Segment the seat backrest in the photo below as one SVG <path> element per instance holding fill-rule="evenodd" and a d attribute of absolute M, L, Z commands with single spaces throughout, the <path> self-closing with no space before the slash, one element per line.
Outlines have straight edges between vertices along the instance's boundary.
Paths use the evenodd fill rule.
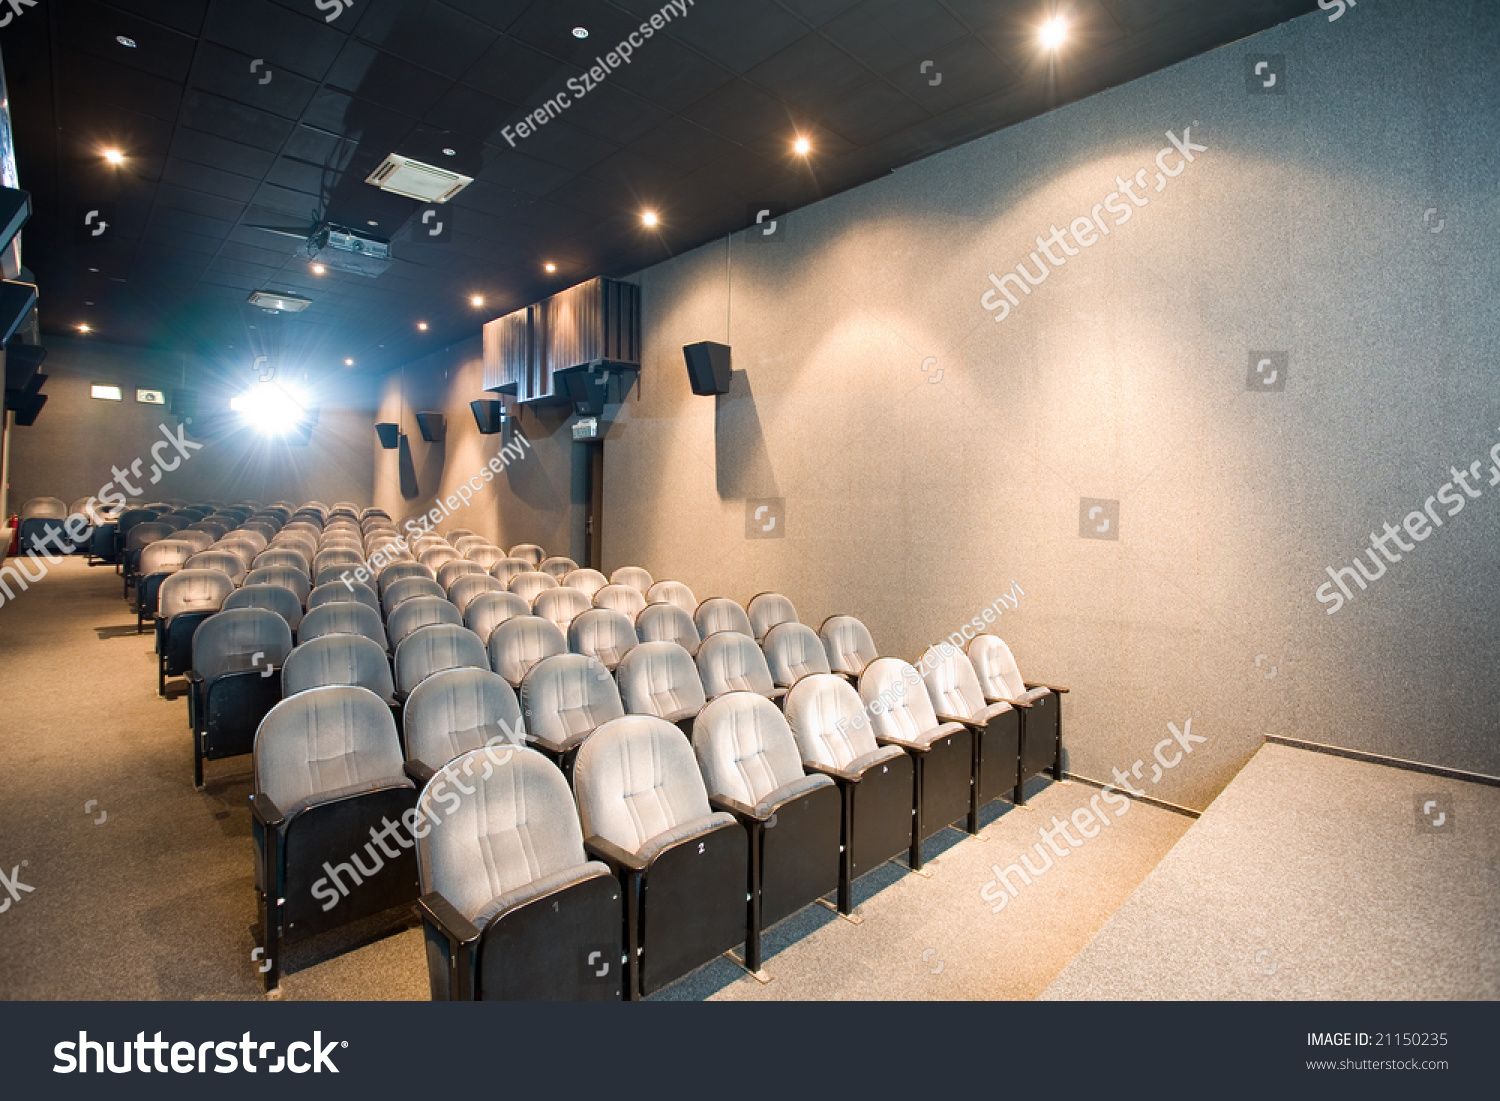
<path fill-rule="evenodd" d="M 20 520 L 37 519 L 52 519 L 65 520 L 68 515 L 67 503 L 56 497 L 35 497 L 27 500 L 23 505 L 19 516 Z"/>
<path fill-rule="evenodd" d="M 463 558 L 457 558 L 442 564 L 437 570 L 437 583 L 446 591 L 450 590 L 453 584 L 462 576 L 478 574 L 487 575 L 485 570 L 479 564 Z"/>
<path fill-rule="evenodd" d="M 624 714 L 624 708 L 612 676 L 598 660 L 578 654 L 566 653 L 545 658 L 530 669 L 521 683 L 520 700 L 527 730 L 531 734 L 557 744 L 569 744 L 591 732 L 602 724 Z"/>
<path fill-rule="evenodd" d="M 581 747 L 575 766 L 574 783 L 584 836 L 603 838 L 632 853 L 639 853 L 654 838 L 712 813 L 703 779 L 688 740 L 672 725 L 651 715 L 627 715 L 601 725 Z"/>
<path fill-rule="evenodd" d="M 456 527 L 449 530 L 443 533 L 443 537 L 452 545 L 457 547 L 460 540 L 468 538 L 478 538 L 477 534 L 471 529 Z"/>
<path fill-rule="evenodd" d="M 369 605 L 358 600 L 339 600 L 311 607 L 302 620 L 298 632 L 299 641 L 304 642 L 327 635 L 346 634 L 363 636 L 376 642 L 384 652 L 388 646 L 383 624 L 377 611 Z"/>
<path fill-rule="evenodd" d="M 643 642 L 654 641 L 672 641 L 678 643 L 691 654 L 696 655 L 701 644 L 701 639 L 691 615 L 676 604 L 665 602 L 646 605 L 636 616 L 636 628 L 639 639 Z"/>
<path fill-rule="evenodd" d="M 570 558 L 563 556 L 555 556 L 544 559 L 540 564 L 537 570 L 548 574 L 561 583 L 568 574 L 578 568 L 577 563 Z"/>
<path fill-rule="evenodd" d="M 705 639 L 720 631 L 734 631 L 745 635 L 753 640 L 755 636 L 746 612 L 736 601 L 725 597 L 714 597 L 703 601 L 695 611 L 694 618 L 701 636 Z"/>
<path fill-rule="evenodd" d="M 379 618 L 381 611 L 379 599 L 369 586 L 351 579 L 350 584 L 345 584 L 341 579 L 317 585 L 310 591 L 307 606 L 309 611 L 316 607 L 329 603 L 348 602 L 357 602 L 370 607 Z"/>
<path fill-rule="evenodd" d="M 206 680 L 226 673 L 257 669 L 271 673 L 284 662 L 292 648 L 291 630 L 284 618 L 273 612 L 256 608 L 240 608 L 220 611 L 209 617 L 199 625 L 192 639 L 192 669 Z"/>
<path fill-rule="evenodd" d="M 158 514 L 154 510 L 136 508 L 138 509 L 127 509 L 120 514 L 117 521 L 117 531 L 123 536 L 138 525 L 155 519 Z"/>
<path fill-rule="evenodd" d="M 172 541 L 184 543 L 190 545 L 195 553 L 208 550 L 214 542 L 214 536 L 208 532 L 187 528 L 176 532 L 172 537 Z"/>
<path fill-rule="evenodd" d="M 221 572 L 237 584 L 247 573 L 244 561 L 239 557 L 231 553 L 216 549 L 196 553 L 186 561 L 184 568 L 194 570 L 207 569 Z"/>
<path fill-rule="evenodd" d="M 690 588 L 684 583 L 673 580 L 656 581 L 646 593 L 648 604 L 664 602 L 676 605 L 692 617 L 697 609 L 698 601 Z"/>
<path fill-rule="evenodd" d="M 358 686 L 371 692 L 388 705 L 394 698 L 394 686 L 385 650 L 372 640 L 361 635 L 329 634 L 301 643 L 288 655 L 282 669 L 282 690 L 285 697 L 330 685 Z"/>
<path fill-rule="evenodd" d="M 460 576 L 448 587 L 447 597 L 461 612 L 465 612 L 472 601 L 479 596 L 488 592 L 504 592 L 504 585 L 483 571 L 477 573 Z"/>
<path fill-rule="evenodd" d="M 861 621 L 850 615 L 838 615 L 827 618 L 818 631 L 831 672 L 858 675 L 879 656 L 869 631 Z"/>
<path fill-rule="evenodd" d="M 445 543 L 441 546 L 432 546 L 420 551 L 417 555 L 417 560 L 435 571 L 448 562 L 461 559 L 459 552 Z"/>
<path fill-rule="evenodd" d="M 142 549 L 138 569 L 141 576 L 148 576 L 161 573 L 174 573 L 183 568 L 188 559 L 197 553 L 192 545 L 174 537 L 153 542 Z"/>
<path fill-rule="evenodd" d="M 399 646 L 406 636 L 423 627 L 438 624 L 462 625 L 462 617 L 456 608 L 442 596 L 419 596 L 403 601 L 392 609 L 388 615 L 386 624 L 388 640 L 393 648 Z"/>
<path fill-rule="evenodd" d="M 494 628 L 490 635 L 487 647 L 491 668 L 506 679 L 513 687 L 519 689 L 527 672 L 542 659 L 567 652 L 566 641 L 557 626 L 550 621 L 534 615 L 523 615 L 508 619 Z"/>
<path fill-rule="evenodd" d="M 268 584 L 283 587 L 296 594 L 299 604 L 304 604 L 310 594 L 311 584 L 307 574 L 298 569 L 287 567 L 267 567 L 250 571 L 242 581 L 242 585 Z"/>
<path fill-rule="evenodd" d="M 593 608 L 607 608 L 621 613 L 627 616 L 633 624 L 637 616 L 646 606 L 645 598 L 637 588 L 627 585 L 611 583 L 599 589 L 592 598 Z"/>
<path fill-rule="evenodd" d="M 766 592 L 758 595 L 751 600 L 746 610 L 756 640 L 761 643 L 771 628 L 783 622 L 798 622 L 797 613 L 789 598 L 780 593 Z"/>
<path fill-rule="evenodd" d="M 177 529 L 167 524 L 154 520 L 135 525 L 130 531 L 126 541 L 126 548 L 133 551 L 142 549 L 147 545 L 158 540 L 170 538 Z"/>
<path fill-rule="evenodd" d="M 631 649 L 619 662 L 616 675 L 623 703 L 628 712 L 662 717 L 675 716 L 683 712 L 696 713 L 705 705 L 706 697 L 693 658 L 685 649 L 672 641 L 643 642 Z"/>
<path fill-rule="evenodd" d="M 695 752 L 708 791 L 754 807 L 774 791 L 806 776 L 796 743 L 779 708 L 763 696 L 750 692 L 731 692 L 709 703 L 695 721 L 692 739 Z"/>
<path fill-rule="evenodd" d="M 533 568 L 530 562 L 524 559 L 511 557 L 505 557 L 494 563 L 490 569 L 490 574 L 508 586 L 511 580 L 524 573 L 532 572 Z"/>
<path fill-rule="evenodd" d="M 250 529 L 234 528 L 224 536 L 224 542 L 232 541 L 244 544 L 252 550 L 251 559 L 268 548 L 269 542 L 260 532 Z"/>
<path fill-rule="evenodd" d="M 524 744 L 525 730 L 521 709 L 514 689 L 500 676 L 487 669 L 460 667 L 435 673 L 417 684 L 404 704 L 402 718 L 408 757 L 435 769 L 466 752 L 487 745 Z"/>
<path fill-rule="evenodd" d="M 355 544 L 347 547 L 330 547 L 324 544 L 311 561 L 311 572 L 319 572 L 332 567 L 354 570 L 363 567 L 365 563 L 361 544 Z"/>
<path fill-rule="evenodd" d="M 527 562 L 530 569 L 536 570 L 542 561 L 547 557 L 543 548 L 535 544 L 522 543 L 512 547 L 509 553 L 509 557 L 521 559 Z"/>
<path fill-rule="evenodd" d="M 576 589 L 561 586 L 541 591 L 536 597 L 533 605 L 535 614 L 552 621 L 565 635 L 575 617 L 591 609 L 589 598 Z"/>
<path fill-rule="evenodd" d="M 976 674 L 982 694 L 986 699 L 1007 700 L 1020 700 L 1027 694 L 1027 688 L 1010 648 L 1004 641 L 993 635 L 979 634 L 969 643 L 967 653 Z"/>
<path fill-rule="evenodd" d="M 309 562 L 297 550 L 279 547 L 265 550 L 254 558 L 251 565 L 253 570 L 269 568 L 285 568 L 294 569 L 306 576 L 310 577 L 312 572 Z"/>
<path fill-rule="evenodd" d="M 922 659 L 923 677 L 930 700 L 936 713 L 968 718 L 976 716 L 985 709 L 986 703 L 975 671 L 967 655 L 950 643 L 944 642 L 927 650 Z"/>
<path fill-rule="evenodd" d="M 191 612 L 217 611 L 228 594 L 234 590 L 234 582 L 227 574 L 219 570 L 194 568 L 190 564 L 163 580 L 158 597 L 158 616 L 169 620 L 178 613 Z"/>
<path fill-rule="evenodd" d="M 467 552 L 471 549 L 479 547 L 490 546 L 489 541 L 475 534 L 468 534 L 455 538 L 450 536 L 449 542 L 459 553 L 463 558 L 467 559 Z"/>
<path fill-rule="evenodd" d="M 253 559 L 260 553 L 255 544 L 247 540 L 238 540 L 234 532 L 216 543 L 210 550 L 216 553 L 232 555 L 239 560 L 244 571 L 248 573 Z"/>
<path fill-rule="evenodd" d="M 600 571 L 588 568 L 582 568 L 571 571 L 561 579 L 561 585 L 579 590 L 592 600 L 593 595 L 607 584 L 608 580 Z"/>
<path fill-rule="evenodd" d="M 401 753 L 394 718 L 388 705 L 374 693 L 359 687 L 333 686 L 308 690 L 281 700 L 261 721 L 254 741 L 253 768 L 255 791 L 270 798 L 282 813 L 289 815 L 332 795 L 386 787 L 412 787 L 403 774 Z"/>
<path fill-rule="evenodd" d="M 523 597 L 532 605 L 539 594 L 543 591 L 557 587 L 557 581 L 549 575 L 538 571 L 530 571 L 513 576 L 508 584 L 509 591 Z"/>
<path fill-rule="evenodd" d="M 427 576 L 415 576 L 402 579 L 393 583 L 384 590 L 382 601 L 387 617 L 404 601 L 418 597 L 435 597 L 446 600 L 446 592 L 438 582 Z"/>
<path fill-rule="evenodd" d="M 572 652 L 597 659 L 612 672 L 623 657 L 638 641 L 630 620 L 624 614 L 608 609 L 593 608 L 578 615 L 570 624 L 568 634 L 569 648 Z"/>
<path fill-rule="evenodd" d="M 831 674 L 814 674 L 798 681 L 786 695 L 785 714 L 803 761 L 842 769 L 855 759 L 878 750 L 871 723 L 865 718 L 858 693 L 844 678 Z"/>
<path fill-rule="evenodd" d="M 610 576 L 610 584 L 626 585 L 637 590 L 644 599 L 653 584 L 653 579 L 650 573 L 642 567 L 636 566 L 623 566 L 614 570 Z"/>
<path fill-rule="evenodd" d="M 514 747 L 476 749 L 441 768 L 418 800 L 419 819 L 432 825 L 416 843 L 420 891 L 438 892 L 469 920 L 474 922 L 495 899 L 524 890 L 528 885 L 561 876 L 587 863 L 579 817 L 566 781 L 556 766 L 534 750 Z M 473 791 L 457 800 L 451 810 L 447 809 L 457 791 Z"/>
<path fill-rule="evenodd" d="M 247 583 L 226 596 L 220 608 L 225 610 L 240 608 L 256 608 L 273 612 L 286 620 L 290 630 L 298 632 L 303 616 L 303 607 L 296 593 L 284 586 L 266 583 Z"/>
<path fill-rule="evenodd" d="M 719 631 L 704 640 L 695 659 L 707 697 L 711 699 L 733 692 L 746 691 L 769 697 L 773 694 L 774 684 L 763 652 L 749 636 L 735 631 Z"/>
<path fill-rule="evenodd" d="M 464 623 L 487 644 L 491 634 L 498 625 L 513 617 L 531 615 L 531 609 L 523 598 L 507 591 L 482 592 L 472 598 L 463 609 Z"/>
<path fill-rule="evenodd" d="M 858 690 L 877 737 L 892 737 L 910 741 L 935 729 L 939 724 L 930 698 L 920 675 L 913 666 L 897 658 L 880 658 L 869 664 L 859 678 Z"/>
<path fill-rule="evenodd" d="M 402 696 L 409 694 L 426 677 L 447 669 L 467 667 L 489 670 L 488 654 L 484 644 L 473 631 L 461 625 L 438 624 L 412 631 L 397 645 L 394 656 L 394 675 L 396 691 Z"/>
<path fill-rule="evenodd" d="M 503 550 L 488 544 L 480 544 L 469 547 L 463 552 L 465 559 L 476 563 L 487 573 L 499 562 L 507 557 Z"/>
<path fill-rule="evenodd" d="M 771 628 L 765 636 L 763 647 L 774 683 L 781 687 L 789 687 L 804 676 L 831 671 L 823 645 L 817 634 L 809 626 L 794 622 L 782 622 Z"/>
<path fill-rule="evenodd" d="M 435 582 L 435 571 L 422 564 L 412 561 L 398 561 L 388 565 L 379 572 L 377 584 L 382 595 L 390 585 L 404 578 L 413 577 L 425 577 Z"/>

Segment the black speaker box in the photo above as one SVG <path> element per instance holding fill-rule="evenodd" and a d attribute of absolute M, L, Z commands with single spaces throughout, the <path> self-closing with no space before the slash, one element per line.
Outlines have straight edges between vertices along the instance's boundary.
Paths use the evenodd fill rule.
<path fill-rule="evenodd" d="M 394 450 L 398 448 L 400 439 L 399 425 L 395 423 L 377 423 L 375 426 L 382 448 L 389 450 Z"/>
<path fill-rule="evenodd" d="M 47 350 L 41 346 L 12 342 L 5 346 L 5 390 L 20 390 L 25 388 L 47 355 Z"/>
<path fill-rule="evenodd" d="M 21 326 L 37 302 L 37 288 L 31 284 L 0 280 L 0 343 L 8 342 Z"/>
<path fill-rule="evenodd" d="M 493 435 L 501 432 L 504 418 L 503 403 L 498 400 L 479 399 L 469 402 L 479 432 L 483 435 Z"/>
<path fill-rule="evenodd" d="M 442 442 L 445 438 L 445 418 L 443 414 L 432 412 L 417 412 L 415 415 L 421 436 L 425 442 Z"/>
<path fill-rule="evenodd" d="M 48 400 L 48 396 L 44 394 L 30 394 L 22 396 L 15 404 L 7 403 L 8 407 L 15 413 L 15 425 L 20 426 L 32 426 L 42 408 Z"/>
<path fill-rule="evenodd" d="M 693 393 L 700 396 L 726 394 L 730 392 L 732 371 L 730 346 L 705 341 L 684 346 L 684 352 Z"/>

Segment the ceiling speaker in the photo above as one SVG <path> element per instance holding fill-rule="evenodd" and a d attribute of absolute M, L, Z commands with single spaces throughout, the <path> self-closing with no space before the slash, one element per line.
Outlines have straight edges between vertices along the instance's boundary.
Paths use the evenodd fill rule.
<path fill-rule="evenodd" d="M 504 425 L 504 407 L 502 401 L 479 399 L 469 403 L 479 431 L 482 435 L 493 435 L 501 432 Z"/>
<path fill-rule="evenodd" d="M 445 418 L 443 414 L 432 412 L 416 412 L 415 416 L 422 439 L 427 442 L 442 442 L 445 438 Z"/>
<path fill-rule="evenodd" d="M 706 341 L 683 346 L 693 394 L 701 396 L 730 393 L 732 371 L 731 360 L 731 348 L 726 345 Z"/>
<path fill-rule="evenodd" d="M 399 425 L 395 423 L 377 423 L 375 426 L 382 448 L 388 450 L 398 449 L 400 437 Z"/>

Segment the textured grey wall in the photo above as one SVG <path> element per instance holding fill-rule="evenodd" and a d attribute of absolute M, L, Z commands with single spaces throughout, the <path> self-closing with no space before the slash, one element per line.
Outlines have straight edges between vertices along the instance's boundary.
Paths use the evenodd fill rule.
<path fill-rule="evenodd" d="M 845 611 L 866 619 L 882 651 L 912 658 L 1018 584 L 1024 595 L 996 624 L 1030 676 L 1072 686 L 1066 707 L 1072 770 L 1101 780 L 1143 761 L 1137 787 L 1176 803 L 1204 807 L 1270 732 L 1500 774 L 1500 600 L 1493 583 L 1500 551 L 1500 487 L 1489 488 L 1491 446 L 1500 442 L 1495 289 L 1500 283 L 1500 4 L 1364 2 L 1331 23 L 1322 12 L 934 158 L 789 216 L 780 241 L 732 240 L 732 294 L 727 294 L 725 243 L 708 246 L 642 273 L 648 349 L 640 394 L 622 413 L 606 445 L 605 558 L 687 581 L 701 597 L 785 590 L 809 623 Z M 1427 537 L 1333 615 L 1315 596 L 1330 566 L 1347 566 L 1386 521 L 1396 526 L 1476 459 L 1481 496 Z M 1122 195 L 1097 215 L 1112 231 L 1077 249 L 1005 313 L 988 280 L 1031 260 L 1035 240 L 1090 214 L 1140 168 L 1144 203 L 1121 225 Z M 735 350 L 736 392 L 724 399 L 690 395 L 680 345 L 727 336 Z M 785 499 L 778 538 L 747 538 L 747 499 Z M 1109 533 L 1118 539 L 1081 538 L 1083 499 L 1120 502 Z M 1194 160 L 1157 154 L 1190 129 Z M 1169 722 L 1199 741 L 1178 761 Z M 1160 743 L 1171 770 L 1150 767 Z"/>

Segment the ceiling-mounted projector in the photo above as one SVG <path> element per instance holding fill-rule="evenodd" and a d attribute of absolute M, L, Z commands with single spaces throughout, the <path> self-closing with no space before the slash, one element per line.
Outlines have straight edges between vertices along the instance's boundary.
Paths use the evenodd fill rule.
<path fill-rule="evenodd" d="M 316 260 L 331 269 L 369 277 L 378 277 L 391 266 L 390 244 L 388 240 L 363 233 L 354 229 L 325 223 L 314 231 L 299 254 L 307 258 Z"/>

